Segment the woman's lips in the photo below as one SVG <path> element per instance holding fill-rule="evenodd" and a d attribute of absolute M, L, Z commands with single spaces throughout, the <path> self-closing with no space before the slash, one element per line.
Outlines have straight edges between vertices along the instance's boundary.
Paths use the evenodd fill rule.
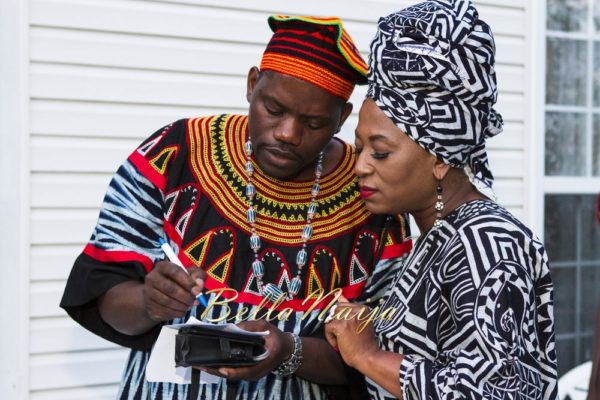
<path fill-rule="evenodd" d="M 365 187 L 361 187 L 360 190 L 360 194 L 363 199 L 365 199 L 371 196 L 377 192 L 377 190 L 373 188 Z"/>

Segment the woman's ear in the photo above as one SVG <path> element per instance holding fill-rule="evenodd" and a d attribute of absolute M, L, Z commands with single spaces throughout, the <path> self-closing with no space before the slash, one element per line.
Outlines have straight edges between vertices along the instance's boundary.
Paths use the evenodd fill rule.
<path fill-rule="evenodd" d="M 436 180 L 441 181 L 445 178 L 448 173 L 450 169 L 450 166 L 437 159 L 436 159 L 434 164 L 433 167 L 433 174 Z"/>

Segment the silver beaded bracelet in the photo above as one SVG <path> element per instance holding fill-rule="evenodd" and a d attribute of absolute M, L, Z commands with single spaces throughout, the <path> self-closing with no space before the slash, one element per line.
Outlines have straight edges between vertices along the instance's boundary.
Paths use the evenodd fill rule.
<path fill-rule="evenodd" d="M 294 343 L 294 348 L 292 353 L 290 357 L 285 361 L 280 364 L 273 372 L 276 376 L 283 377 L 291 375 L 300 367 L 302 360 L 302 343 L 300 338 L 297 334 L 289 333 L 293 337 Z"/>

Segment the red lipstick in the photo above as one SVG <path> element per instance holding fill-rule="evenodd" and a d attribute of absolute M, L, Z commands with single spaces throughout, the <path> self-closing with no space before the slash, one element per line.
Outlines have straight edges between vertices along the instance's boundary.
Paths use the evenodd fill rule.
<path fill-rule="evenodd" d="M 365 186 L 361 186 L 360 189 L 360 196 L 364 199 L 365 199 L 371 196 L 377 192 L 377 190 L 376 189 Z"/>

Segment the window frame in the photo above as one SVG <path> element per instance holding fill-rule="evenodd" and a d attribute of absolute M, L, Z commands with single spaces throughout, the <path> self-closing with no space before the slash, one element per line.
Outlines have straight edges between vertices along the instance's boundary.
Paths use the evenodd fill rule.
<path fill-rule="evenodd" d="M 600 118 L 600 106 L 593 107 L 594 81 L 594 60 L 593 56 L 595 42 L 600 46 L 600 28 L 598 33 L 590 34 L 594 25 L 593 12 L 594 0 L 587 0 L 588 10 L 587 21 L 589 30 L 584 33 L 549 31 L 547 27 L 547 0 L 532 2 L 530 15 L 533 22 L 532 42 L 534 46 L 532 66 L 532 72 L 536 88 L 532 92 L 537 98 L 535 106 L 535 126 L 539 129 L 531 134 L 532 152 L 536 155 L 531 162 L 536 166 L 533 168 L 535 184 L 531 185 L 529 198 L 533 205 L 539 205 L 532 213 L 534 231 L 542 238 L 546 238 L 544 224 L 547 195 L 600 195 L 600 176 L 593 176 L 593 153 L 594 113 Z M 587 90 L 585 106 L 567 106 L 546 103 L 547 38 L 564 38 L 585 41 L 587 50 L 586 79 Z M 546 113 L 551 111 L 585 113 L 586 129 L 586 176 L 556 176 L 546 175 L 545 161 L 546 157 Z M 556 341 L 575 339 L 575 361 L 581 356 L 581 348 L 579 338 L 590 334 L 590 330 L 583 330 L 581 317 L 578 312 L 581 308 L 581 271 L 577 271 L 575 278 L 575 287 L 573 300 L 576 313 L 574 333 L 557 334 Z M 597 264 L 593 261 L 580 261 L 578 249 L 575 260 L 550 262 L 551 267 L 570 268 L 579 270 Z M 580 233 L 576 227 L 576 238 Z"/>

